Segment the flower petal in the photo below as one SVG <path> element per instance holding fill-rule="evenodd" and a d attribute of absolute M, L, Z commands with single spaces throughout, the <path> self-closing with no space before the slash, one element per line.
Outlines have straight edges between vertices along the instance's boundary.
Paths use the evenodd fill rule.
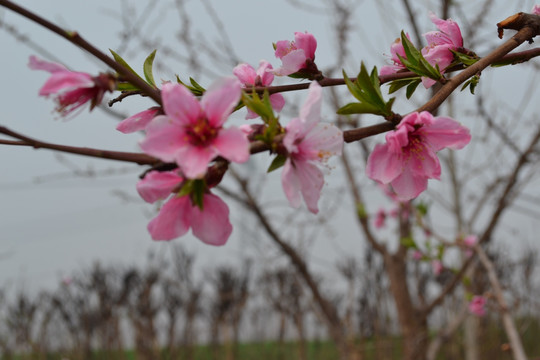
<path fill-rule="evenodd" d="M 461 149 L 469 143 L 471 139 L 469 129 L 463 126 L 458 122 L 450 118 L 444 117 L 436 117 L 431 125 L 424 128 L 426 129 L 421 129 L 426 139 L 434 149 L 436 152 L 446 147 L 453 149 Z"/>
<path fill-rule="evenodd" d="M 402 173 L 391 182 L 392 187 L 396 193 L 397 199 L 400 201 L 405 201 L 410 200 L 417 197 L 422 192 L 427 189 L 427 185 L 428 179 L 424 177 L 415 176 L 409 167 L 405 167 Z"/>
<path fill-rule="evenodd" d="M 287 159 L 285 164 L 281 175 L 282 185 L 285 194 L 291 206 L 295 208 L 299 207 L 301 203 L 301 198 L 300 194 L 301 186 L 300 181 L 296 172 L 296 169 L 293 167 L 291 159 Z"/>
<path fill-rule="evenodd" d="M 232 232 L 232 226 L 229 220 L 229 208 L 223 200 L 217 196 L 212 194 L 205 194 L 203 200 L 203 208 L 202 212 L 198 207 L 193 207 L 191 211 L 191 224 L 193 235 L 195 236 L 203 242 L 210 245 L 219 246 L 224 245 Z"/>
<path fill-rule="evenodd" d="M 274 70 L 273 74 L 280 76 L 286 76 L 297 72 L 305 66 L 306 58 L 307 60 L 304 50 L 300 49 L 290 51 L 287 55 L 285 55 L 281 58 L 282 62 L 281 68 Z"/>
<path fill-rule="evenodd" d="M 161 90 L 164 112 L 168 115 L 170 120 L 178 125 L 184 125 L 193 124 L 201 115 L 201 107 L 195 96 L 183 85 L 176 83 L 165 83 L 162 87 L 162 92 Z"/>
<path fill-rule="evenodd" d="M 322 99 L 322 87 L 316 81 L 312 81 L 309 87 L 308 96 L 302 107 L 300 111 L 300 119 L 305 122 L 314 124 L 320 122 L 320 118 Z"/>
<path fill-rule="evenodd" d="M 183 178 L 175 171 L 164 172 L 152 171 L 147 173 L 145 177 L 137 183 L 136 187 L 139 194 L 146 202 L 153 203 L 158 200 L 165 199 L 170 195 L 172 190 L 182 182 Z"/>
<path fill-rule="evenodd" d="M 30 69 L 35 70 L 42 70 L 47 71 L 51 73 L 62 71 L 65 71 L 70 72 L 66 67 L 61 64 L 52 62 L 48 62 L 40 59 L 35 56 L 31 55 L 29 59 L 29 63 L 28 65 Z"/>
<path fill-rule="evenodd" d="M 164 204 L 155 218 L 151 220 L 147 227 L 154 241 L 155 240 L 171 240 L 185 234 L 189 229 L 189 218 L 191 203 L 191 201 L 188 196 L 179 197 L 175 196 Z"/>
<path fill-rule="evenodd" d="M 315 165 L 308 161 L 298 161 L 294 163 L 296 174 L 300 182 L 301 188 L 301 192 L 307 207 L 310 212 L 317 214 L 319 210 L 318 207 L 318 202 L 322 188 L 324 184 L 324 177 L 322 171 Z"/>
<path fill-rule="evenodd" d="M 222 129 L 214 140 L 212 145 L 216 148 L 220 155 L 230 161 L 241 163 L 248 161 L 250 155 L 249 142 L 244 132 L 234 126 L 227 129 Z"/>
<path fill-rule="evenodd" d="M 145 128 L 156 115 L 159 111 L 160 108 L 154 107 L 149 109 L 142 111 L 132 116 L 125 119 L 118 124 L 116 128 L 119 131 L 123 133 L 132 133 L 138 131 L 144 130 Z"/>
<path fill-rule="evenodd" d="M 403 159 L 403 155 L 390 152 L 388 144 L 377 144 L 368 159 L 366 170 L 367 176 L 372 179 L 384 184 L 388 184 L 401 174 L 405 165 Z"/>
<path fill-rule="evenodd" d="M 64 71 L 58 71 L 53 73 L 40 90 L 38 95 L 45 96 L 55 94 L 61 91 L 66 91 L 75 89 L 80 88 L 91 88 L 95 86 L 95 84 L 92 78 L 89 74 L 85 73 Z"/>
<path fill-rule="evenodd" d="M 261 60 L 259 64 L 259 66 L 256 73 L 261 78 L 261 82 L 263 86 L 270 86 L 274 79 L 274 76 L 272 72 L 273 68 L 271 64 L 267 61 L 263 60 Z"/>
<path fill-rule="evenodd" d="M 317 47 L 317 42 L 314 36 L 307 32 L 301 33 L 303 32 L 295 32 L 295 44 L 298 49 L 304 50 L 306 58 L 314 60 L 315 56 L 315 52 Z"/>
<path fill-rule="evenodd" d="M 205 93 L 200 101 L 210 125 L 216 128 L 222 126 L 240 100 L 241 94 L 241 85 L 238 79 L 232 78 L 223 78 L 213 83 Z"/>
<path fill-rule="evenodd" d="M 180 126 L 173 124 L 172 120 L 169 116 L 161 115 L 154 118 L 146 127 L 146 137 L 139 143 L 143 151 L 148 154 L 157 157 L 161 160 L 167 162 L 173 162 L 175 159 L 175 154 L 179 148 L 185 146 L 186 140 L 185 141 L 186 135 L 184 131 Z"/>
<path fill-rule="evenodd" d="M 254 85 L 257 74 L 254 68 L 250 65 L 246 63 L 242 63 L 238 65 L 233 69 L 233 74 L 239 79 L 242 84 L 247 85 Z"/>
<path fill-rule="evenodd" d="M 190 179 L 195 179 L 203 177 L 206 174 L 208 166 L 211 160 L 218 155 L 218 151 L 213 146 L 205 147 L 193 146 L 188 144 L 176 150 L 175 160 L 181 169 L 183 174 Z"/>

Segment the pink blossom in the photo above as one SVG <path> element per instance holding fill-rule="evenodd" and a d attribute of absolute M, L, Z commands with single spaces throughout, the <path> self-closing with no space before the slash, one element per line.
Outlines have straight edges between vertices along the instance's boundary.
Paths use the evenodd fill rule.
<path fill-rule="evenodd" d="M 458 24 L 451 19 L 445 20 L 439 19 L 435 14 L 431 13 L 429 15 L 431 20 L 437 27 L 440 31 L 433 31 L 423 34 L 429 44 L 421 50 L 425 59 L 433 66 L 438 66 L 441 73 L 451 64 L 454 58 L 454 54 L 450 51 L 463 47 L 463 40 L 460 29 Z M 434 84 L 435 80 L 427 78 L 422 78 L 423 85 L 428 88 Z"/>
<path fill-rule="evenodd" d="M 289 154 L 282 173 L 282 185 L 285 193 L 291 205 L 296 208 L 300 205 L 302 196 L 309 210 L 313 213 L 318 213 L 318 202 L 324 182 L 323 174 L 318 165 L 325 163 L 331 155 L 341 155 L 343 143 L 343 136 L 341 131 L 336 127 L 330 124 L 320 123 L 320 114 L 322 99 L 322 87 L 316 82 L 311 82 L 309 89 L 309 94 L 300 111 L 300 116 L 291 120 L 287 126 L 283 144 Z"/>
<path fill-rule="evenodd" d="M 476 244 L 477 244 L 478 240 L 476 235 L 468 235 L 463 241 L 464 245 L 468 248 L 465 251 L 465 256 L 468 257 L 472 256 L 473 252 L 473 250 L 472 250 Z"/>
<path fill-rule="evenodd" d="M 377 212 L 375 217 L 374 224 L 375 228 L 380 229 L 384 227 L 385 226 L 385 222 L 387 215 L 384 209 L 380 208 Z"/>
<path fill-rule="evenodd" d="M 130 133 L 143 130 L 150 122 L 160 111 L 160 107 L 153 107 L 138 113 L 130 117 L 125 119 L 118 124 L 116 128 L 119 131 L 123 133 Z"/>
<path fill-rule="evenodd" d="M 413 199 L 426 189 L 428 178 L 440 179 L 441 169 L 436 152 L 444 148 L 461 149 L 470 142 L 471 137 L 468 129 L 451 118 L 443 117 L 434 117 L 428 112 L 414 112 L 404 117 L 394 130 L 386 134 L 386 143 L 376 145 L 369 157 L 366 170 L 368 177 L 383 184 L 391 184 L 397 195 L 398 200 L 403 201 Z"/>
<path fill-rule="evenodd" d="M 398 55 L 406 59 L 405 51 L 402 43 L 401 38 L 397 38 L 391 46 L 391 57 L 392 65 L 388 65 L 382 66 L 379 73 L 381 76 L 393 74 L 401 70 L 406 70 L 406 67 L 402 63 Z M 406 34 L 407 38 L 410 40 L 409 34 Z"/>
<path fill-rule="evenodd" d="M 276 43 L 275 57 L 282 59 L 282 67 L 274 71 L 274 74 L 280 76 L 286 76 L 298 72 L 299 70 L 309 68 L 314 61 L 317 42 L 314 36 L 307 32 L 295 32 L 295 40 L 291 41 L 283 40 Z"/>
<path fill-rule="evenodd" d="M 486 310 L 485 308 L 487 300 L 484 296 L 481 296 L 475 295 L 469 304 L 469 312 L 475 315 L 480 317 L 485 315 L 486 314 Z"/>
<path fill-rule="evenodd" d="M 274 79 L 274 75 L 271 71 L 273 68 L 269 62 L 263 60 L 260 63 L 259 67 L 256 72 L 251 65 L 244 63 L 238 65 L 233 69 L 233 73 L 241 82 L 245 88 L 256 86 L 270 86 Z M 278 93 L 270 95 L 269 99 L 273 109 L 277 112 L 281 111 L 285 103 L 284 97 L 281 94 Z M 258 117 L 258 115 L 248 108 L 248 114 L 246 115 L 246 119 L 252 119 Z"/>
<path fill-rule="evenodd" d="M 423 257 L 423 253 L 421 251 L 417 250 L 415 250 L 412 255 L 413 259 L 417 261 L 421 260 Z"/>
<path fill-rule="evenodd" d="M 444 268 L 444 267 L 441 261 L 439 260 L 433 260 L 431 263 L 432 268 L 433 272 L 436 276 L 441 274 Z"/>
<path fill-rule="evenodd" d="M 57 103 L 56 109 L 62 116 L 66 116 L 79 108 L 90 101 L 90 110 L 100 104 L 106 91 L 112 92 L 116 88 L 115 80 L 110 74 L 103 74 L 93 77 L 89 74 L 81 72 L 74 72 L 69 70 L 60 64 L 43 61 L 34 56 L 30 56 L 28 66 L 34 70 L 43 70 L 51 73 L 50 77 L 39 91 L 39 95 L 44 96 L 56 95 L 55 99 Z"/>
<path fill-rule="evenodd" d="M 244 132 L 235 127 L 223 128 L 223 124 L 237 105 L 241 95 L 241 85 L 237 79 L 229 78 L 224 78 L 212 85 L 205 93 L 200 101 L 185 87 L 179 84 L 167 83 L 163 85 L 162 92 L 163 106 L 165 114 L 155 117 L 146 127 L 146 137 L 140 144 L 143 151 L 166 162 L 177 162 L 185 177 L 193 179 L 202 177 L 206 173 L 208 165 L 215 157 L 220 156 L 230 161 L 241 163 L 247 161 L 249 157 L 249 143 Z"/>
<path fill-rule="evenodd" d="M 148 230 L 154 240 L 170 240 L 185 235 L 190 227 L 194 236 L 207 244 L 218 246 L 225 244 L 232 231 L 232 226 L 229 221 L 229 208 L 219 197 L 208 192 L 203 195 L 202 209 L 191 201 L 190 195 L 170 194 L 185 180 L 174 171 L 168 172 L 151 171 L 137 185 L 137 190 L 144 200 L 151 203 L 161 199 L 169 198 L 161 208 L 158 215 L 148 223 Z"/>
<path fill-rule="evenodd" d="M 536 4 L 538 5 L 534 5 L 531 11 L 532 14 L 536 15 L 540 15 L 540 4 Z"/>

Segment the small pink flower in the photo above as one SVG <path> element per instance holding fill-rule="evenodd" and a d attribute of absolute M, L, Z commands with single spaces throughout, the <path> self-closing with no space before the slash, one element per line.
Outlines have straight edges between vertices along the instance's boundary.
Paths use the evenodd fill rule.
<path fill-rule="evenodd" d="M 90 110 L 100 104 L 106 91 L 112 92 L 116 87 L 115 79 L 110 74 L 103 74 L 93 77 L 89 74 L 81 72 L 74 72 L 69 70 L 60 64 L 43 61 L 34 56 L 30 56 L 28 66 L 34 70 L 42 70 L 50 72 L 51 76 L 40 90 L 39 95 L 44 96 L 56 95 L 57 108 L 56 109 L 62 116 L 66 116 L 79 108 L 90 101 Z"/>
<path fill-rule="evenodd" d="M 276 43 L 275 57 L 282 59 L 282 67 L 274 71 L 274 74 L 280 76 L 286 76 L 297 72 L 302 69 L 310 68 L 314 63 L 317 42 L 314 36 L 307 32 L 295 32 L 295 40 L 291 41 L 283 40 Z"/>
<path fill-rule="evenodd" d="M 463 241 L 464 245 L 468 248 L 465 251 L 465 256 L 468 257 L 472 256 L 473 252 L 473 250 L 472 250 L 476 244 L 477 244 L 478 240 L 476 235 L 468 235 Z"/>
<path fill-rule="evenodd" d="M 432 269 L 435 276 L 440 275 L 444 268 L 444 267 L 441 261 L 439 260 L 433 260 L 431 263 Z"/>
<path fill-rule="evenodd" d="M 540 4 L 536 4 L 538 5 L 534 5 L 531 11 L 532 14 L 536 15 L 540 15 Z"/>
<path fill-rule="evenodd" d="M 385 227 L 385 222 L 387 215 L 384 209 L 380 208 L 377 212 L 375 217 L 374 224 L 375 228 L 378 229 Z"/>
<path fill-rule="evenodd" d="M 417 261 L 421 260 L 423 257 L 423 253 L 421 251 L 417 250 L 415 250 L 412 255 L 413 259 Z"/>
<path fill-rule="evenodd" d="M 302 196 L 309 210 L 313 213 L 318 213 L 318 202 L 324 182 L 323 172 L 317 166 L 327 161 L 330 156 L 341 155 L 343 143 L 343 136 L 341 130 L 330 124 L 320 123 L 320 114 L 322 99 L 322 87 L 316 82 L 311 82 L 309 89 L 309 94 L 300 111 L 300 116 L 291 120 L 287 126 L 283 144 L 289 154 L 282 173 L 282 185 L 285 193 L 291 205 L 296 208 L 300 205 Z"/>
<path fill-rule="evenodd" d="M 453 119 L 444 117 L 434 117 L 428 112 L 415 112 L 404 117 L 394 130 L 386 134 L 386 144 L 378 144 L 369 156 L 366 171 L 368 177 L 383 184 L 391 184 L 397 195 L 398 200 L 403 201 L 413 199 L 426 189 L 428 178 L 440 179 L 441 169 L 436 153 L 443 148 L 461 149 L 470 142 L 471 137 L 468 130 Z"/>
<path fill-rule="evenodd" d="M 118 124 L 116 128 L 119 131 L 123 133 L 132 133 L 138 131 L 144 130 L 145 128 L 150 122 L 160 111 L 160 107 L 153 107 L 138 113 L 130 117 L 125 119 Z"/>
<path fill-rule="evenodd" d="M 240 81 L 243 85 L 244 88 L 255 86 L 270 86 L 274 79 L 274 74 L 270 71 L 273 69 L 271 64 L 266 61 L 261 61 L 257 72 L 251 65 L 244 63 L 238 65 L 233 69 L 233 73 Z M 277 112 L 280 112 L 284 106 L 285 102 L 284 98 L 281 94 L 278 93 L 270 95 L 269 99 L 273 109 Z M 248 114 L 246 115 L 246 119 L 252 119 L 258 117 L 258 115 L 248 108 Z"/>
<path fill-rule="evenodd" d="M 137 185 L 137 190 L 144 200 L 151 203 L 161 199 L 165 199 L 170 196 L 166 203 L 162 206 L 158 215 L 147 224 L 149 232 L 154 240 L 170 240 L 185 235 L 191 227 L 193 235 L 205 243 L 211 245 L 219 246 L 225 244 L 232 232 L 232 226 L 229 221 L 229 208 L 219 197 L 208 192 L 203 195 L 203 209 L 193 203 L 189 195 L 184 195 L 170 194 L 185 180 L 175 172 L 163 172 L 151 171 Z"/>
<path fill-rule="evenodd" d="M 437 27 L 440 31 L 433 31 L 423 34 L 429 44 L 421 50 L 425 59 L 434 67 L 438 66 L 441 73 L 441 75 L 452 62 L 454 58 L 454 54 L 450 51 L 463 47 L 463 40 L 460 29 L 458 24 L 451 19 L 445 20 L 439 19 L 435 14 L 431 13 L 429 15 L 431 20 Z M 428 78 L 422 78 L 423 85 L 427 88 L 433 85 L 436 81 Z"/>
<path fill-rule="evenodd" d="M 208 165 L 215 157 L 220 156 L 230 161 L 241 163 L 247 161 L 249 157 L 249 143 L 244 132 L 235 127 L 223 128 L 223 124 L 237 105 L 241 95 L 241 85 L 237 79 L 225 78 L 214 84 L 207 90 L 200 101 L 185 87 L 179 84 L 167 83 L 163 85 L 162 92 L 163 106 L 165 114 L 155 117 L 146 127 L 146 137 L 140 144 L 143 151 L 166 162 L 177 162 L 185 177 L 192 179 L 202 177 L 206 173 Z"/>
<path fill-rule="evenodd" d="M 469 312 L 474 315 L 481 317 L 485 315 L 486 314 L 486 310 L 485 308 L 487 300 L 484 296 L 481 296 L 475 295 L 469 304 Z"/>

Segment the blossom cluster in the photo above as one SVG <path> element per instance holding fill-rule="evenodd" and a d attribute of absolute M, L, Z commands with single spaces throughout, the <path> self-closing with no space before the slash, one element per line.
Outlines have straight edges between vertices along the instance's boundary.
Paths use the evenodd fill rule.
<path fill-rule="evenodd" d="M 246 104 L 243 96 L 264 96 L 254 90 L 271 86 L 275 76 L 293 76 L 311 80 L 306 99 L 298 115 L 282 127 L 277 116 L 269 116 L 276 124 L 271 126 L 256 107 L 248 107 L 246 120 L 262 118 L 264 124 L 258 125 L 259 133 L 267 134 L 271 139 L 280 133 L 279 146 L 269 146 L 284 159 L 281 179 L 283 190 L 291 206 L 298 207 L 304 202 L 308 210 L 315 214 L 319 211 L 318 203 L 324 183 L 324 170 L 330 157 L 342 155 L 343 132 L 335 126 L 321 121 L 321 109 L 323 101 L 323 89 L 317 81 L 323 78 L 315 63 L 316 38 L 308 32 L 296 32 L 293 41 L 284 40 L 274 43 L 274 55 L 281 60 L 281 66 L 276 69 L 266 60 L 261 61 L 257 69 L 245 62 L 232 69 L 233 77 L 224 77 L 214 82 L 208 89 L 197 92 L 180 82 L 164 82 L 160 88 L 162 105 L 147 109 L 129 117 L 118 124 L 117 129 L 123 133 L 144 132 L 144 137 L 140 142 L 141 149 L 146 153 L 173 167 L 172 171 L 149 171 L 137 185 L 137 189 L 142 198 L 149 203 L 163 202 L 158 214 L 147 226 L 154 240 L 170 240 L 184 235 L 191 229 L 193 235 L 208 245 L 224 245 L 232 232 L 227 203 L 213 193 L 213 188 L 222 180 L 209 181 L 212 170 L 218 162 L 245 163 L 251 156 L 251 142 L 256 140 L 255 126 L 227 126 L 227 121 L 234 112 Z M 390 186 L 397 202 L 412 200 L 427 189 L 428 179 L 440 179 L 441 167 L 436 153 L 444 148 L 461 149 L 471 141 L 469 130 L 451 118 L 434 116 L 427 112 L 414 112 L 405 116 L 386 136 L 386 143 L 376 145 L 368 160 L 366 171 L 368 177 L 385 186 Z M 29 67 L 47 71 L 52 74 L 40 91 L 41 96 L 56 96 L 59 111 L 64 117 L 89 102 L 91 108 L 100 104 L 106 91 L 115 91 L 119 80 L 112 74 L 101 74 L 97 76 L 71 71 L 59 64 L 49 63 L 31 56 Z M 441 20 L 431 13 L 430 17 L 439 30 L 425 34 L 428 45 L 421 52 L 429 62 L 444 71 L 453 59 L 452 51 L 464 46 L 458 24 L 451 20 Z M 400 59 L 405 57 L 403 46 L 398 40 L 391 48 L 393 65 L 381 68 L 381 74 L 392 74 L 405 68 Z M 266 115 L 281 112 L 285 105 L 285 98 L 279 92 L 268 95 Z M 376 227 L 381 228 L 388 214 L 382 211 L 378 214 Z M 426 88 L 433 84 L 432 79 L 424 79 Z M 278 132 L 269 133 L 272 126 Z"/>

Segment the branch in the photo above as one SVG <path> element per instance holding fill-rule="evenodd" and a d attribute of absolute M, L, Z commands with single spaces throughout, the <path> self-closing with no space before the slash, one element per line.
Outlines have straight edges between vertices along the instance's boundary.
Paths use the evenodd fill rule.
<path fill-rule="evenodd" d="M 126 68 L 107 55 L 102 52 L 84 39 L 76 32 L 70 32 L 63 29 L 38 15 L 7 0 L 0 0 L 0 6 L 3 6 L 27 18 L 57 34 L 85 50 L 100 60 L 119 73 L 127 81 L 136 86 L 159 104 L 162 105 L 160 91 L 154 88 L 138 77 Z"/>
<path fill-rule="evenodd" d="M 4 126 L 0 126 L 0 133 L 7 135 L 20 140 L 21 141 L 16 141 L 0 140 L 0 144 L 22 146 L 31 146 L 36 149 L 42 148 L 80 155 L 106 159 L 130 162 L 136 163 L 140 165 L 155 165 L 159 163 L 159 160 L 146 154 L 114 151 L 103 150 L 90 148 L 69 146 L 43 142 L 26 136 L 13 131 Z"/>
<path fill-rule="evenodd" d="M 446 82 L 441 88 L 429 101 L 419 108 L 415 110 L 416 112 L 427 111 L 432 112 L 438 108 L 458 86 L 471 77 L 479 73 L 485 68 L 498 61 L 505 55 L 526 41 L 537 35 L 532 27 L 526 26 L 519 30 L 517 34 L 486 56 L 467 68 L 457 75 Z"/>
<path fill-rule="evenodd" d="M 512 351 L 514 355 L 514 360 L 526 360 L 528 359 L 525 353 L 521 340 L 509 311 L 508 306 L 504 297 L 502 288 L 500 284 L 493 264 L 481 246 L 477 245 L 475 247 L 475 251 L 478 255 L 480 261 L 488 273 L 488 277 L 490 282 L 498 304 L 499 304 L 504 327 L 507 335 L 510 342 Z"/>

